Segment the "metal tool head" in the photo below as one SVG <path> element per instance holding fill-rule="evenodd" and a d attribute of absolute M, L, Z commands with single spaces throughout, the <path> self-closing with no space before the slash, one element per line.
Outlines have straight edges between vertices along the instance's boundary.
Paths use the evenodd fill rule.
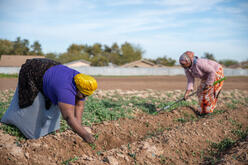
<path fill-rule="evenodd" d="M 171 105 L 168 105 L 164 107 L 163 110 L 165 110 L 171 107 Z"/>

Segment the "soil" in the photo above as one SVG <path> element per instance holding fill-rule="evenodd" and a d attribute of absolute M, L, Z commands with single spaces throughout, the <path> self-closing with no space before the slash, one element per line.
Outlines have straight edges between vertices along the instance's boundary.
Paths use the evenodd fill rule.
<path fill-rule="evenodd" d="M 98 83 L 98 89 L 107 90 L 115 89 L 130 90 L 142 90 L 146 89 L 163 90 L 170 90 L 185 89 L 186 85 L 186 77 L 184 76 L 137 76 L 139 77 L 134 76 L 132 77 L 96 77 L 96 79 Z M 227 77 L 227 78 L 224 83 L 224 90 L 237 89 L 244 90 L 248 90 L 248 77 Z M 15 89 L 17 84 L 18 80 L 17 78 L 1 78 L 0 85 L 0 90 L 9 89 Z"/>
<path fill-rule="evenodd" d="M 227 107 L 227 102 L 232 101 L 233 98 L 247 98 L 248 94 L 248 77 L 230 77 L 225 81 L 224 88 L 224 94 L 220 95 L 218 106 L 223 112 L 215 115 L 199 116 L 192 111 L 192 107 L 182 107 L 169 112 L 163 112 L 157 115 L 154 115 L 138 112 L 134 115 L 132 119 L 120 119 L 116 121 L 109 121 L 93 125 L 91 128 L 92 133 L 98 135 L 95 145 L 90 145 L 86 143 L 76 134 L 71 129 L 61 133 L 51 134 L 38 139 L 30 140 L 23 140 L 19 141 L 16 137 L 6 134 L 0 129 L 0 164 L 12 165 L 21 164 L 40 164 L 44 165 L 51 164 L 66 164 L 65 160 L 72 164 L 111 164 L 115 165 L 120 164 L 152 164 L 210 164 L 214 159 L 210 157 L 209 150 L 210 142 L 219 143 L 225 139 L 230 138 L 238 141 L 234 146 L 221 153 L 215 161 L 215 164 L 248 164 L 248 136 L 241 140 L 232 133 L 239 128 L 245 129 L 248 125 L 248 110 L 246 104 L 239 104 L 235 107 Z M 107 92 L 109 93 L 116 89 L 122 89 L 116 91 L 124 95 L 128 95 L 132 94 L 146 97 L 144 93 L 153 92 L 162 92 L 157 94 L 162 97 L 163 90 L 170 90 L 182 94 L 186 84 L 186 79 L 182 76 L 156 76 L 152 77 L 97 77 L 99 88 L 98 95 L 102 93 L 103 98 Z M 15 88 L 18 79 L 1 79 L 0 84 L 1 89 L 11 88 Z M 187 122 L 177 122 L 178 119 L 187 119 Z"/>

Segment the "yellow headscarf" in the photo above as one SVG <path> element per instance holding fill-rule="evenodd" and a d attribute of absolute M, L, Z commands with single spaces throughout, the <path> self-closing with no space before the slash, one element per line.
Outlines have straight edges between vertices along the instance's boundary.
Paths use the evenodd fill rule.
<path fill-rule="evenodd" d="M 80 73 L 75 76 L 74 75 L 74 80 L 77 88 L 80 92 L 88 96 L 90 96 L 97 88 L 97 80 L 96 82 L 95 78 L 91 77 L 91 76 Z"/>

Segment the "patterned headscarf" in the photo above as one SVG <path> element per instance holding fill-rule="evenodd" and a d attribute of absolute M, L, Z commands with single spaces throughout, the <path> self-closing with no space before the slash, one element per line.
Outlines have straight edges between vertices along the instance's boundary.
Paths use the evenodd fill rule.
<path fill-rule="evenodd" d="M 91 76 L 80 73 L 75 76 L 74 75 L 74 80 L 77 88 L 79 91 L 85 95 L 90 96 L 97 88 L 97 80 L 96 82 L 95 78 L 91 77 Z"/>
<path fill-rule="evenodd" d="M 187 51 L 185 52 L 180 56 L 179 61 L 181 65 L 183 63 L 192 64 L 194 57 L 194 53 L 190 51 Z"/>

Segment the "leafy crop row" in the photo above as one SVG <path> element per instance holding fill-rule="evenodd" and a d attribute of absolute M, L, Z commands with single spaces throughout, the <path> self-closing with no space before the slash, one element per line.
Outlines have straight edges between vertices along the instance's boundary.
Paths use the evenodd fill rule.
<path fill-rule="evenodd" d="M 159 97 L 160 92 L 158 95 L 148 95 L 147 97 L 143 97 L 135 96 L 135 94 L 131 95 L 120 95 L 117 91 L 112 95 L 107 95 L 103 97 L 92 96 L 88 97 L 86 102 L 82 120 L 83 125 L 91 126 L 93 124 L 111 120 L 117 120 L 121 118 L 132 118 L 134 113 L 146 113 L 154 115 L 156 114 L 156 110 L 158 110 L 164 107 L 173 103 L 171 100 L 176 100 L 170 98 L 176 94 L 171 94 L 171 92 L 165 93 L 164 97 Z M 0 99 L 0 120 L 3 115 L 7 109 L 9 105 L 13 95 L 13 91 L 9 91 L 9 93 L 3 93 L 5 94 L 0 93 L 1 98 Z M 21 133 L 20 133 L 18 129 L 12 126 L 1 124 L 0 129 L 2 129 L 7 133 L 19 137 L 23 137 Z M 165 111 L 170 111 L 179 107 L 186 106 L 197 106 L 197 101 L 193 99 L 189 101 L 183 101 L 178 104 L 174 105 Z M 192 121 L 197 120 L 191 116 L 184 115 L 184 118 L 176 119 L 176 121 L 181 122 Z M 66 122 L 63 118 L 61 121 L 61 127 L 60 131 L 66 131 L 69 127 Z M 216 110 L 212 115 L 226 112 L 224 110 Z M 231 101 L 236 107 L 240 101 Z M 176 99 L 182 98 L 182 95 L 180 92 Z M 242 102 L 247 102 L 247 99 L 240 98 Z"/>

